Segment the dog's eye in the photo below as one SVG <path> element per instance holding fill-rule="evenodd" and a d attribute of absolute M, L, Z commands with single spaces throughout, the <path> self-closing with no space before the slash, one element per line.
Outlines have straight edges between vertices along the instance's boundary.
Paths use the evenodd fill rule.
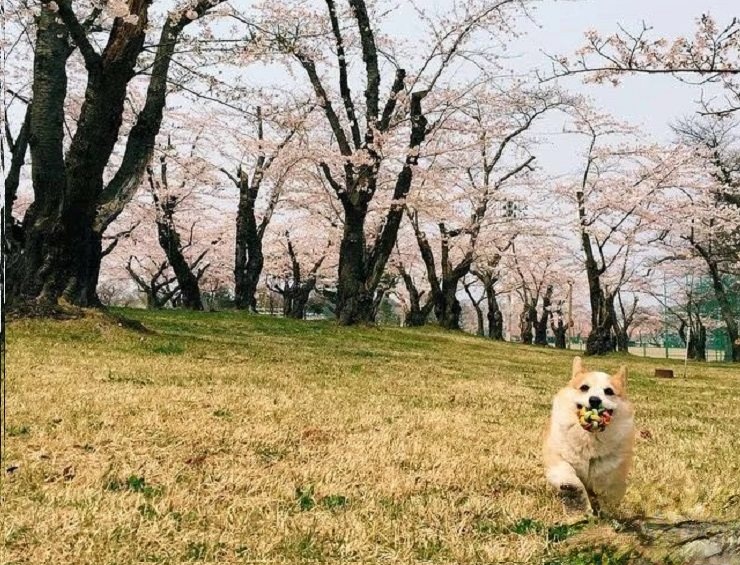
<path fill-rule="evenodd" d="M 582 386 L 581 384 L 580 390 L 583 392 L 587 392 L 589 389 L 590 388 L 589 385 L 585 384 L 583 384 Z"/>
<path fill-rule="evenodd" d="M 609 396 L 615 395 L 614 394 L 614 390 L 611 388 L 606 388 L 605 390 L 604 388 L 604 393 Z"/>

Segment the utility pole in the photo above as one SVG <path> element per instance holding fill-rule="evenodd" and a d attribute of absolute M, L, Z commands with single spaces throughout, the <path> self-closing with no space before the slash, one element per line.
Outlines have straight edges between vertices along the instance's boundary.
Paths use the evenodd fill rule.
<path fill-rule="evenodd" d="M 667 312 L 667 287 L 666 276 L 664 272 L 664 293 L 663 314 L 664 336 L 663 334 L 664 342 L 665 356 L 667 360 L 669 357 L 668 341 Z"/>
<path fill-rule="evenodd" d="M 573 279 L 569 279 L 567 282 L 569 287 L 568 296 L 568 342 L 567 346 L 570 350 L 572 342 L 572 330 L 573 326 L 572 303 Z"/>

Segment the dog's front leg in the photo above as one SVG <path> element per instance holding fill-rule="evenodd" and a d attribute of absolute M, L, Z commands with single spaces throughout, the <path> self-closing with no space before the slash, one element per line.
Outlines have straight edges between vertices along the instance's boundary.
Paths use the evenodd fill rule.
<path fill-rule="evenodd" d="M 591 510 L 589 498 L 585 487 L 570 464 L 564 461 L 561 461 L 547 468 L 547 480 L 552 486 L 556 488 L 561 499 L 567 508 L 571 510 L 583 511 L 584 509 Z"/>

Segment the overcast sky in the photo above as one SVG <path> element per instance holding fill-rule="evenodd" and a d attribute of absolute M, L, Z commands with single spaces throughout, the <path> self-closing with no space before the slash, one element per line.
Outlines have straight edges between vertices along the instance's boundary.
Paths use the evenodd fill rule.
<path fill-rule="evenodd" d="M 521 56 L 515 64 L 522 69 L 536 67 L 548 69 L 550 65 L 544 53 L 570 55 L 585 43 L 584 30 L 594 29 L 605 35 L 618 30 L 618 23 L 630 30 L 640 29 L 643 21 L 654 28 L 655 37 L 662 36 L 670 39 L 679 35 L 693 35 L 698 17 L 703 13 L 709 13 L 722 25 L 727 23 L 735 16 L 740 16 L 740 4 L 735 0 L 545 0 L 533 15 L 537 23 L 524 26 L 528 34 L 514 44 L 511 51 Z M 620 86 L 583 84 L 580 78 L 574 77 L 560 80 L 563 87 L 590 96 L 598 107 L 622 119 L 644 127 L 644 131 L 658 140 L 670 139 L 670 123 L 697 110 L 697 101 L 702 96 L 700 87 L 683 84 L 672 78 L 653 75 L 648 76 L 625 77 Z M 569 156 L 558 141 L 557 146 L 552 146 L 541 155 L 540 164 L 551 170 L 565 171 L 576 155 Z M 552 128 L 557 129 L 557 124 L 551 123 Z"/>

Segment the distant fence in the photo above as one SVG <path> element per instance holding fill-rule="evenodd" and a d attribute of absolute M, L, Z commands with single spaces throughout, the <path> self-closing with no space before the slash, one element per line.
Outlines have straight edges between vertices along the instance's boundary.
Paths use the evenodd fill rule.
<path fill-rule="evenodd" d="M 661 358 L 678 359 L 683 360 L 687 351 L 683 348 L 667 348 L 643 345 L 629 346 L 629 354 L 642 357 Z M 724 361 L 726 353 L 722 350 L 708 349 L 706 351 L 707 361 Z M 580 350 L 585 350 L 585 343 L 571 343 L 571 349 Z"/>

